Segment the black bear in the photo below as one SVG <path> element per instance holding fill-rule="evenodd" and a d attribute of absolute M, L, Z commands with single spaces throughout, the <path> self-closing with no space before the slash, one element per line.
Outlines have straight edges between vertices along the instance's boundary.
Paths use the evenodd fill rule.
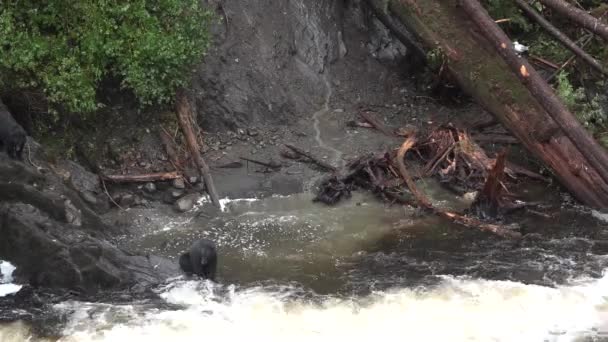
<path fill-rule="evenodd" d="M 187 274 L 196 274 L 204 279 L 215 280 L 217 264 L 217 252 L 215 244 L 211 241 L 206 239 L 202 239 L 193 243 L 188 252 L 182 254 L 179 259 L 180 268 Z"/>
<path fill-rule="evenodd" d="M 23 152 L 27 136 L 25 131 L 14 119 L 4 105 L 0 101 L 0 150 L 5 150 L 11 158 L 22 160 L 23 158 Z"/>

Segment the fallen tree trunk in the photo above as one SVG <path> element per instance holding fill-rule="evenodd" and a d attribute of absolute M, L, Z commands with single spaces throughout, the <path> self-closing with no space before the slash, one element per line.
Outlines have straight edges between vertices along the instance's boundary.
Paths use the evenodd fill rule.
<path fill-rule="evenodd" d="M 190 120 L 193 114 L 191 107 L 189 102 L 184 94 L 179 94 L 177 97 L 177 117 L 182 130 L 184 134 L 189 151 L 205 183 L 207 193 L 209 194 L 213 204 L 217 207 L 221 207 L 218 195 L 213 182 L 209 167 L 201 156 L 199 147 Z"/>
<path fill-rule="evenodd" d="M 165 172 L 144 174 L 132 175 L 103 175 L 102 178 L 105 181 L 116 183 L 143 183 L 159 181 L 164 181 L 177 179 L 182 177 L 181 173 L 177 171 L 171 172 Z"/>
<path fill-rule="evenodd" d="M 594 17 L 588 13 L 569 4 L 562 0 L 540 0 L 541 3 L 585 28 L 601 37 L 608 42 L 608 25 L 602 23 L 600 19 Z"/>
<path fill-rule="evenodd" d="M 570 50 L 579 57 L 596 70 L 605 75 L 608 75 L 608 71 L 594 58 L 588 54 L 573 41 L 547 20 L 531 6 L 527 2 L 526 0 L 515 0 L 515 3 L 531 18 L 535 21 L 552 36 L 562 44 L 562 45 Z"/>
<path fill-rule="evenodd" d="M 493 47 L 495 42 L 489 41 L 481 30 L 459 4 L 459 0 L 388 0 L 388 9 L 407 27 L 412 31 L 428 50 L 442 53 L 447 69 L 464 90 L 491 113 L 522 142 L 524 146 L 549 167 L 560 181 L 578 200 L 593 207 L 608 208 L 608 161 L 608 155 L 605 150 L 596 148 L 588 134 L 582 130 L 575 117 L 566 111 L 555 112 L 550 103 L 546 104 L 537 91 L 533 92 L 521 82 L 517 75 L 510 70 L 509 66 Z M 520 71 L 520 76 L 528 82 L 530 74 L 537 74 L 526 62 Z M 512 48 L 512 43 L 508 40 L 500 42 L 508 48 Z M 544 94 L 547 87 L 539 91 Z"/>
<path fill-rule="evenodd" d="M 592 166 L 597 169 L 600 176 L 608 183 L 608 154 L 593 138 L 567 108 L 550 87 L 525 59 L 521 58 L 512 47 L 512 43 L 506 35 L 494 22 L 486 11 L 477 0 L 461 0 L 462 8 L 475 23 L 482 33 L 495 48 L 505 61 L 519 77 L 529 91 L 538 101 L 545 110 L 555 121 L 564 134 L 568 136 L 572 142 L 585 157 Z"/>

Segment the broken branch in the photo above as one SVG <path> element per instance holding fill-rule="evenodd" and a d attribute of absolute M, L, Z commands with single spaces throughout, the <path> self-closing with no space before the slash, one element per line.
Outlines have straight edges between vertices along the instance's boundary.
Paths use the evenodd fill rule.
<path fill-rule="evenodd" d="M 565 47 L 572 51 L 576 55 L 578 56 L 596 70 L 603 74 L 608 75 L 608 71 L 594 58 L 588 54 L 573 41 L 553 25 L 534 9 L 524 0 L 515 0 L 516 4 L 531 18 L 534 20 L 552 36 L 557 40 Z"/>
<path fill-rule="evenodd" d="M 177 117 L 186 140 L 189 151 L 205 183 L 207 192 L 215 206 L 220 207 L 219 197 L 215 188 L 209 168 L 207 164 L 201 156 L 199 146 L 189 118 L 193 115 L 191 107 L 189 102 L 184 94 L 180 93 L 177 97 Z"/>
<path fill-rule="evenodd" d="M 144 174 L 132 175 L 102 175 L 101 178 L 104 181 L 109 181 L 115 183 L 143 183 L 159 181 L 164 181 L 177 179 L 182 177 L 181 173 L 177 171 L 170 172 L 165 172 Z"/>
<path fill-rule="evenodd" d="M 290 144 L 285 144 L 286 147 L 290 149 L 297 154 L 305 157 L 319 166 L 329 171 L 333 172 L 337 170 L 336 167 L 333 166 L 315 157 L 301 149 L 297 147 Z"/>
<path fill-rule="evenodd" d="M 398 152 L 396 161 L 401 175 L 409 189 L 421 206 L 432 211 L 439 216 L 447 219 L 453 222 L 469 228 L 473 227 L 485 231 L 490 232 L 503 237 L 512 238 L 520 238 L 522 234 L 508 229 L 500 225 L 485 223 L 478 220 L 455 213 L 436 208 L 432 204 L 425 194 L 419 191 L 417 187 L 404 164 L 405 153 L 415 144 L 416 140 L 415 136 L 412 135 L 403 143 Z"/>
<path fill-rule="evenodd" d="M 541 3 L 573 21 L 592 32 L 600 36 L 605 40 L 608 41 L 608 25 L 602 23 L 600 19 L 596 18 L 584 11 L 573 6 L 562 0 L 540 0 Z"/>
<path fill-rule="evenodd" d="M 282 165 L 277 163 L 271 162 L 264 162 L 253 159 L 248 158 L 244 157 L 240 157 L 241 161 L 242 160 L 256 164 L 267 167 L 268 168 L 275 169 L 279 169 L 283 166 Z"/>

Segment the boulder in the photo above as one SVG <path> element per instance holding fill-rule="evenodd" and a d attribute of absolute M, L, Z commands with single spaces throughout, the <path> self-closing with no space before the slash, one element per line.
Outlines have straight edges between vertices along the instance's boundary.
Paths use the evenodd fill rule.
<path fill-rule="evenodd" d="M 174 206 L 177 211 L 182 212 L 186 212 L 192 209 L 194 206 L 196 202 L 200 197 L 201 195 L 197 193 L 193 193 L 185 196 L 176 201 Z"/>
<path fill-rule="evenodd" d="M 0 155 L 0 241 L 0 260 L 7 260 L 17 267 L 14 276 L 17 281 L 26 282 L 41 287 L 75 289 L 86 292 L 95 292 L 102 289 L 130 287 L 136 285 L 149 285 L 161 282 L 168 277 L 178 274 L 178 266 L 164 259 L 130 254 L 120 249 L 108 242 L 112 235 L 124 232 L 117 228 L 106 225 L 95 212 L 91 210 L 76 192 L 64 184 L 62 178 L 50 172 L 43 174 L 23 163 L 8 159 L 5 155 Z"/>

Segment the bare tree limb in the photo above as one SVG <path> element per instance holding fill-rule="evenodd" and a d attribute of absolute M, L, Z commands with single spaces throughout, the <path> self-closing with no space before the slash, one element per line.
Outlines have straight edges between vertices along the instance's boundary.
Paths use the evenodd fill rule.
<path fill-rule="evenodd" d="M 531 18 L 534 20 L 552 36 L 564 46 L 570 50 L 579 57 L 596 70 L 605 75 L 608 75 L 608 71 L 594 58 L 588 54 L 573 41 L 563 33 L 529 5 L 525 0 L 515 0 L 516 4 Z"/>
<path fill-rule="evenodd" d="M 598 35 L 608 42 L 608 25 L 604 24 L 597 18 L 584 11 L 573 6 L 562 0 L 538 0 L 544 5 L 550 8 L 573 21 L 585 28 Z"/>
<path fill-rule="evenodd" d="M 191 106 L 183 92 L 178 94 L 176 102 L 177 108 L 177 117 L 186 140 L 189 151 L 205 183 L 207 191 L 214 205 L 220 207 L 219 197 L 215 188 L 209 167 L 202 157 L 201 155 L 196 136 L 190 123 L 190 118 L 193 114 Z"/>
<path fill-rule="evenodd" d="M 496 234 L 497 235 L 508 238 L 520 238 L 521 234 L 500 225 L 485 223 L 473 218 L 464 216 L 457 213 L 451 212 L 434 207 L 429 199 L 417 187 L 406 167 L 404 163 L 405 153 L 417 142 L 414 134 L 404 141 L 398 152 L 396 161 L 401 175 L 411 192 L 422 207 L 432 211 L 439 216 L 466 227 L 471 228 L 471 227 Z"/>

